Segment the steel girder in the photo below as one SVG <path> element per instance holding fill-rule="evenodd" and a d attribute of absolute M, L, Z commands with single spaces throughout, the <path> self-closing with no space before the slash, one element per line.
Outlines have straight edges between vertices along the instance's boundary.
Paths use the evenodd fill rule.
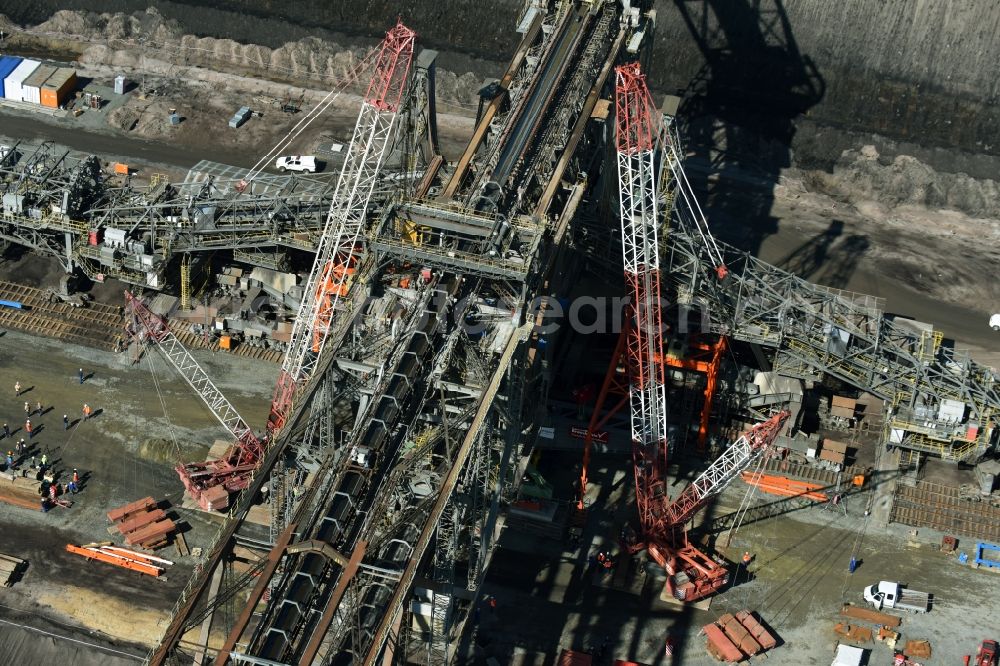
<path fill-rule="evenodd" d="M 948 437 L 941 441 L 975 442 L 974 446 L 961 446 L 960 458 L 981 454 L 989 444 L 989 425 L 1000 404 L 994 372 L 972 360 L 968 354 L 942 345 L 940 335 L 900 319 L 885 316 L 876 298 L 818 286 L 731 247 L 720 243 L 729 275 L 719 280 L 712 257 L 707 257 L 700 237 L 681 223 L 672 229 L 667 244 L 671 278 L 679 302 L 696 310 L 711 332 L 775 349 L 775 370 L 800 377 L 813 377 L 822 372 L 870 392 L 889 402 L 893 410 L 910 410 L 947 399 L 963 402 L 970 410 L 967 420 L 981 426 L 971 441 L 964 436 Z"/>

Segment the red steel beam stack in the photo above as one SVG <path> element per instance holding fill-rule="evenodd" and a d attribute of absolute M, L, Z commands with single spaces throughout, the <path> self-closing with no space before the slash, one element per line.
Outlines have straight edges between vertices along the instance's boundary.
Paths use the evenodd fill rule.
<path fill-rule="evenodd" d="M 753 613 L 747 610 L 742 610 L 736 614 L 736 618 L 750 633 L 765 651 L 772 649 L 777 646 L 777 641 L 756 618 Z"/>
<path fill-rule="evenodd" d="M 703 631 L 707 638 L 707 651 L 721 662 L 736 663 L 775 647 L 778 641 L 761 623 L 754 614 L 747 610 L 743 610 L 735 614 L 724 614 L 715 622 L 704 626 Z"/>
<path fill-rule="evenodd" d="M 746 628 L 731 614 L 727 613 L 720 617 L 716 622 L 723 630 L 727 636 L 740 650 L 744 654 L 748 656 L 754 656 L 762 651 L 761 645 L 757 642 Z"/>
<path fill-rule="evenodd" d="M 724 662 L 735 663 L 743 660 L 743 654 L 726 635 L 721 628 L 714 623 L 703 626 L 703 630 L 706 635 L 708 640 L 707 647 L 708 652 L 717 659 Z"/>
<path fill-rule="evenodd" d="M 170 534 L 176 530 L 176 524 L 168 518 L 163 510 L 158 508 L 156 503 L 150 496 L 127 505 L 108 512 L 108 517 L 112 522 L 116 522 L 118 530 L 124 537 L 127 544 L 152 549 L 166 544 Z"/>
<path fill-rule="evenodd" d="M 156 503 L 152 497 L 146 497 L 129 504 L 112 510 L 107 513 L 108 519 L 112 522 L 118 522 L 123 520 L 138 513 L 142 513 L 156 508 Z"/>

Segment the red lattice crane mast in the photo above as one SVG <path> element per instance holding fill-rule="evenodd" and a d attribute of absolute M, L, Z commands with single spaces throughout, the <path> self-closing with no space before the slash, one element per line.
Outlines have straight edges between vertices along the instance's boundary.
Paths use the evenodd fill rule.
<path fill-rule="evenodd" d="M 641 523 L 646 524 L 652 517 L 655 504 L 665 493 L 667 439 L 665 374 L 662 341 L 663 325 L 661 305 L 658 233 L 658 203 L 655 190 L 656 175 L 655 150 L 657 130 L 650 112 L 649 94 L 637 65 L 626 65 L 616 69 L 616 130 L 615 135 L 619 181 L 619 196 L 625 281 L 630 292 L 630 329 L 625 344 L 629 382 L 630 418 L 637 502 Z"/>
<path fill-rule="evenodd" d="M 349 292 L 349 281 L 363 252 L 363 233 L 369 202 L 393 137 L 394 125 L 405 94 L 414 51 L 415 33 L 400 22 L 389 31 L 374 55 L 374 71 L 362 103 L 343 168 L 337 182 L 323 230 L 273 396 L 265 437 L 259 439 L 169 330 L 165 322 L 128 293 L 125 300 L 145 335 L 158 344 L 164 353 L 236 439 L 222 459 L 181 464 L 175 468 L 189 493 L 205 508 L 225 508 L 229 493 L 246 488 L 252 473 L 263 459 L 267 445 L 287 422 L 296 394 L 314 373 L 329 333 L 337 303 Z M 236 188 L 241 193 L 250 185 L 251 175 Z"/>
<path fill-rule="evenodd" d="M 630 319 L 623 352 L 626 366 L 637 508 L 641 535 L 626 545 L 632 553 L 645 548 L 667 572 L 667 590 L 678 599 L 689 601 L 701 598 L 720 588 L 729 579 L 725 566 L 686 541 L 686 525 L 711 496 L 718 493 L 774 440 L 789 414 L 783 411 L 744 434 L 672 503 L 666 492 L 668 446 L 666 420 L 665 358 L 662 340 L 664 325 L 661 309 L 659 254 L 659 199 L 657 195 L 657 141 L 661 129 L 654 119 L 652 99 L 637 62 L 616 68 L 616 138 L 623 259 L 626 282 L 630 292 Z M 678 156 L 672 150 L 663 156 L 671 170 L 680 168 Z M 580 484 L 585 490 L 586 469 Z M 719 272 L 720 279 L 725 277 L 724 266 Z"/>
<path fill-rule="evenodd" d="M 349 289 L 349 280 L 356 270 L 358 259 L 364 251 L 362 231 L 369 202 L 385 157 L 391 144 L 394 122 L 403 100 L 414 50 L 415 33 L 400 22 L 387 34 L 376 59 L 375 70 L 358 117 L 344 168 L 338 180 L 333 200 L 293 329 L 273 398 L 267 428 L 269 433 L 275 433 L 283 427 L 290 413 L 296 392 L 308 381 L 316 367 L 329 333 L 334 311 Z"/>

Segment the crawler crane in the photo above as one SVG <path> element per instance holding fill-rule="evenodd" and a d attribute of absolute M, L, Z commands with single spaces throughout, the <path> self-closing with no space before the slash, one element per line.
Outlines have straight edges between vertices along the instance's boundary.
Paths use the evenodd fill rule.
<path fill-rule="evenodd" d="M 666 419 L 665 358 L 663 350 L 659 260 L 657 175 L 658 139 L 669 142 L 669 133 L 661 132 L 654 120 L 652 100 L 637 62 L 616 68 L 616 142 L 623 257 L 626 281 L 631 295 L 629 329 L 624 343 L 627 367 L 635 485 L 641 535 L 626 535 L 626 547 L 633 553 L 645 548 L 667 572 L 667 591 L 679 600 L 690 601 L 712 594 L 728 581 L 726 566 L 688 542 L 685 526 L 705 504 L 764 451 L 774 441 L 790 413 L 782 411 L 747 431 L 671 503 L 666 492 L 666 471 L 668 447 Z M 715 246 L 682 170 L 679 157 L 669 144 L 664 144 L 661 157 L 672 172 L 690 214 L 707 244 Z M 727 273 L 720 256 L 716 271 L 720 281 Z M 580 484 L 585 491 L 585 471 Z"/>
<path fill-rule="evenodd" d="M 415 33 L 400 22 L 387 35 L 374 57 L 374 71 L 358 116 L 345 164 L 339 177 L 311 271 L 307 281 L 274 394 L 264 437 L 257 437 L 187 351 L 180 344 L 160 317 L 149 311 L 139 300 L 126 293 L 127 303 L 139 326 L 137 333 L 155 341 L 175 367 L 193 387 L 236 440 L 221 460 L 179 464 L 176 469 L 187 490 L 206 510 L 226 507 L 229 493 L 245 488 L 253 471 L 261 461 L 268 442 L 273 440 L 289 418 L 296 394 L 312 376 L 331 331 L 335 310 L 347 295 L 363 249 L 363 232 L 370 199 L 395 131 L 395 121 L 404 98 L 414 50 Z M 247 189 L 246 181 L 237 190 Z"/>

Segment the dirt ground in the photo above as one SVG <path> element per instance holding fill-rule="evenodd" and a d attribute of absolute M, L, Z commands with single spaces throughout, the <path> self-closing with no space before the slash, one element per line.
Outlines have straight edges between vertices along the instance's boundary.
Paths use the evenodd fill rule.
<path fill-rule="evenodd" d="M 124 357 L 8 331 L 0 340 L 0 416 L 9 423 L 14 437 L 23 437 L 23 401 L 42 401 L 46 414 L 32 419 L 36 431 L 28 456 L 46 453 L 63 483 L 75 467 L 85 482 L 71 509 L 55 508 L 46 513 L 0 504 L 0 551 L 29 561 L 23 580 L 0 594 L 0 617 L 17 616 L 23 622 L 47 626 L 51 620 L 70 626 L 81 626 L 122 643 L 148 645 L 158 640 L 168 613 L 199 557 L 178 557 L 172 546 L 161 553 L 175 562 L 164 577 L 154 580 L 100 563 L 91 563 L 64 551 L 64 546 L 109 539 L 121 544 L 121 535 L 108 535 L 106 511 L 148 495 L 154 497 L 183 528 L 189 548 L 205 547 L 217 528 L 217 520 L 179 507 L 183 490 L 172 468 L 176 460 L 203 460 L 213 440 L 226 437 L 226 432 L 163 357 L 153 350 L 138 367 L 126 367 Z M 224 358 L 196 352 L 195 356 L 249 423 L 264 423 L 277 367 L 228 356 Z M 97 414 L 84 423 L 79 420 L 83 403 L 88 402 Z M 14 397 L 14 382 L 28 388 L 21 397 Z M 63 430 L 62 414 L 70 416 L 71 428 Z M 81 386 L 76 372 L 82 367 L 87 377 Z"/>
<path fill-rule="evenodd" d="M 289 44 L 275 51 L 257 46 L 207 38 L 195 40 L 180 34 L 153 11 L 143 29 L 156 34 L 158 47 L 141 49 L 132 39 L 127 25 L 136 20 L 119 15 L 86 15 L 66 10 L 45 24 L 23 31 L 9 24 L 14 36 L 6 44 L 10 52 L 76 60 L 73 64 L 86 88 L 100 93 L 107 102 L 101 111 L 86 109 L 80 117 L 63 119 L 61 124 L 100 133 L 140 138 L 186 148 L 207 159 L 249 167 L 302 121 L 305 113 L 282 113 L 280 103 L 297 100 L 303 111 L 309 110 L 345 79 L 366 49 L 353 50 L 319 40 Z M 440 148 L 446 156 L 455 159 L 472 130 L 472 117 L 480 78 L 470 73 L 459 76 L 446 71 L 438 71 Z M 309 154 L 350 139 L 368 73 L 356 78 L 336 99 L 335 103 L 303 132 L 289 141 L 277 154 Z M 229 128 L 228 121 L 241 106 L 250 106 L 255 115 L 239 129 Z M 122 73 L 130 77 L 130 93 L 122 98 L 111 91 L 114 78 Z M 175 109 L 182 120 L 177 126 L 169 123 L 170 109 Z M 150 95 L 139 95 L 140 87 Z"/>
<path fill-rule="evenodd" d="M 1000 300 L 1000 293 L 990 277 L 1000 256 L 996 242 L 1000 237 L 1000 220 L 970 215 L 959 210 L 935 208 L 911 203 L 884 203 L 874 200 L 872 192 L 848 191 L 836 175 L 790 169 L 785 171 L 776 185 L 735 171 L 715 173 L 698 160 L 691 160 L 692 180 L 705 178 L 708 195 L 704 198 L 706 215 L 717 237 L 816 284 L 882 297 L 884 311 L 933 324 L 962 349 L 970 349 L 979 361 L 1000 368 L 1000 340 L 986 323 Z M 760 215 L 742 218 L 740 211 L 760 211 Z"/>
<path fill-rule="evenodd" d="M 664 665 L 663 642 L 671 634 L 678 647 L 672 664 L 711 664 L 697 629 L 726 611 L 748 608 L 758 611 L 784 641 L 767 659 L 772 664 L 826 664 L 833 657 L 835 615 L 843 601 L 860 601 L 860 588 L 879 579 L 898 579 L 935 594 L 938 602 L 930 615 L 904 618 L 904 637 L 930 639 L 936 652 L 924 665 L 954 664 L 991 633 L 988 619 L 1000 614 L 1000 601 L 981 591 L 996 588 L 993 573 L 965 568 L 935 550 L 939 534 L 892 529 L 883 533 L 865 525 L 861 498 L 850 503 L 847 515 L 814 507 L 742 526 L 726 555 L 735 560 L 744 548 L 756 554 L 751 576 L 720 595 L 709 611 L 686 610 L 602 587 L 586 571 L 589 555 L 615 541 L 632 492 L 627 458 L 596 459 L 594 483 L 604 504 L 593 512 L 580 550 L 521 537 L 507 530 L 484 589 L 500 600 L 496 614 L 483 610 L 479 648 L 467 652 L 509 663 L 516 654 L 553 655 L 560 648 L 592 648 L 611 637 L 607 656 Z M 158 638 L 164 618 L 196 561 L 181 557 L 163 581 L 151 581 L 67 554 L 63 545 L 107 538 L 105 511 L 148 494 L 167 501 L 189 527 L 188 544 L 196 548 L 215 530 L 201 514 L 179 510 L 180 486 L 171 468 L 175 458 L 200 459 L 223 430 L 160 356 L 150 355 L 139 370 L 126 368 L 113 356 L 9 332 L 0 339 L 0 415 L 17 427 L 23 420 L 22 400 L 13 397 L 13 381 L 34 387 L 24 398 L 53 405 L 34 444 L 64 471 L 77 467 L 88 480 L 74 507 L 43 514 L 0 504 L 0 551 L 30 560 L 24 580 L 0 594 L 0 618 L 85 625 L 119 641 L 146 644 Z M 788 169 L 776 185 L 726 173 L 716 179 L 731 200 L 706 206 L 714 228 L 741 241 L 739 246 L 815 282 L 884 297 L 887 310 L 931 322 L 1000 367 L 996 340 L 985 322 L 1000 294 L 992 280 L 1000 224 L 989 206 L 964 211 L 949 198 L 881 197 L 906 165 L 883 164 L 869 152 L 865 159 L 876 162 L 828 177 Z M 150 83 L 164 94 L 145 101 L 131 97 L 121 108 L 142 111 L 133 130 L 120 129 L 122 110 L 57 121 L 30 118 L 34 126 L 107 138 L 123 138 L 150 150 L 141 164 L 187 166 L 202 158 L 248 166 L 302 117 L 282 114 L 272 104 L 291 90 L 288 84 L 198 69 L 174 69 L 149 57 Z M 262 424 L 277 368 L 205 353 L 196 355 L 249 422 Z M 284 152 L 310 152 L 322 141 L 349 137 L 358 98 L 345 95 L 340 106 Z M 456 105 L 454 115 L 439 115 L 445 157 L 454 159 L 472 127 L 471 110 Z M 94 54 L 81 64 L 81 73 L 106 85 L 120 69 L 118 61 Z M 65 412 L 75 419 L 84 400 L 103 412 L 94 420 L 63 432 L 59 418 Z M 743 202 L 764 197 L 767 220 L 747 232 Z M 52 274 L 26 259 L 6 268 L 41 284 Z M 225 125 L 234 111 L 245 104 L 265 111 L 236 131 Z M 720 514 L 739 505 L 743 486 L 737 483 L 716 509 Z M 882 182 L 881 190 L 857 186 L 851 172 Z M 889 663 L 889 649 L 877 644 L 870 663 Z M 176 107 L 185 120 L 176 127 L 166 122 L 167 109 Z M 846 566 L 851 554 L 861 555 L 862 567 L 851 577 Z M 95 375 L 79 386 L 74 373 L 81 364 Z M 568 472 L 578 459 L 567 455 L 559 464 Z"/>
<path fill-rule="evenodd" d="M 658 600 L 662 585 L 655 563 L 631 578 L 641 595 L 613 589 L 590 565 L 598 549 L 614 552 L 617 567 L 624 567 L 628 558 L 616 545 L 621 524 L 634 514 L 628 456 L 599 455 L 594 461 L 592 481 L 595 498 L 579 549 L 560 543 L 526 536 L 511 529 L 504 531 L 483 591 L 498 598 L 497 611 L 481 606 L 475 644 L 463 654 L 479 663 L 491 655 L 506 664 L 547 664 L 560 649 L 595 650 L 607 640 L 607 650 L 595 664 L 611 664 L 615 658 L 653 665 L 677 664 L 704 666 L 719 663 L 706 652 L 701 627 L 727 612 L 754 609 L 779 637 L 779 646 L 767 654 L 767 664 L 822 666 L 831 662 L 837 642 L 833 627 L 843 602 L 862 604 L 861 588 L 883 579 L 899 580 L 935 596 L 933 611 L 924 615 L 903 615 L 902 639 L 929 639 L 933 656 L 918 661 L 926 666 L 959 664 L 963 655 L 972 653 L 981 640 L 992 636 L 1000 601 L 982 590 L 996 587 L 997 574 L 960 565 L 955 556 L 940 553 L 940 535 L 922 529 L 914 536 L 902 525 L 879 531 L 865 521 L 867 493 L 849 498 L 843 511 L 781 503 L 783 514 L 761 520 L 746 519 L 732 537 L 731 546 L 720 551 L 729 561 L 738 561 L 745 549 L 753 554 L 749 580 L 745 572 L 735 572 L 732 585 L 715 597 L 707 610 L 683 608 Z M 546 477 L 557 488 L 568 486 L 577 455 L 546 451 L 546 470 L 563 470 Z M 744 498 L 747 485 L 736 481 L 711 510 L 720 517 L 737 510 Z M 870 664 L 891 664 L 892 651 L 883 643 L 868 643 Z M 667 635 L 675 644 L 672 661 L 663 654 Z M 752 497 L 751 506 L 774 502 L 777 497 Z M 861 563 L 853 576 L 847 569 L 852 553 Z M 670 486 L 671 495 L 683 489 L 682 484 Z M 709 529 L 714 539 L 721 543 L 721 533 Z"/>

